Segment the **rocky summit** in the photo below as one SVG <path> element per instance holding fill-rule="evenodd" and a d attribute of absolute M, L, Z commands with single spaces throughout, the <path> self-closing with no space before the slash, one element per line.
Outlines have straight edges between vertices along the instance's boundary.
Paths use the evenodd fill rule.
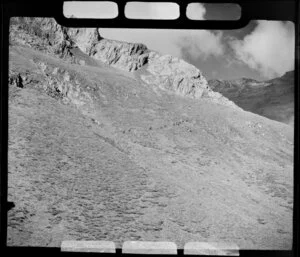
<path fill-rule="evenodd" d="M 64 240 L 112 240 L 119 249 L 125 241 L 174 241 L 181 250 L 187 242 L 235 243 L 240 249 L 287 250 L 292 248 L 293 208 L 293 128 L 287 124 L 273 120 L 243 109 L 237 98 L 228 99 L 225 94 L 236 87 L 229 83 L 225 91 L 220 90 L 217 84 L 208 83 L 201 71 L 194 66 L 178 58 L 149 50 L 145 45 L 102 39 L 101 29 L 65 28 L 50 18 L 25 18 L 11 18 L 10 32 L 9 61 L 8 201 L 15 203 L 8 213 L 7 244 L 13 246 L 59 247 Z M 265 88 L 269 86 L 244 80 L 248 87 Z M 288 75 L 278 80 L 268 81 L 274 85 L 289 81 Z"/>
<path fill-rule="evenodd" d="M 57 24 L 55 20 L 51 18 L 12 18 L 11 22 L 10 39 L 11 44 L 18 44 L 27 45 L 35 49 L 77 64 L 86 65 L 85 58 L 81 58 L 78 51 L 103 63 L 126 71 L 135 71 L 142 68 L 146 69 L 146 74 L 141 76 L 142 80 L 148 84 L 160 86 L 160 88 L 179 95 L 197 98 L 204 97 L 213 101 L 226 105 L 234 106 L 234 103 L 230 101 L 218 93 L 211 90 L 205 78 L 199 69 L 192 65 L 180 59 L 167 55 L 162 55 L 156 52 L 150 50 L 143 44 L 130 43 L 110 40 L 102 38 L 98 28 L 65 28 Z"/>

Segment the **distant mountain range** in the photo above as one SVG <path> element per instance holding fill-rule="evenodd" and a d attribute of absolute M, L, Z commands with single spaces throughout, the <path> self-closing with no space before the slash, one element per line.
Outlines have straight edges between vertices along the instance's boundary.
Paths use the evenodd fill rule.
<path fill-rule="evenodd" d="M 262 82 L 247 78 L 243 78 L 235 80 L 220 80 L 214 79 L 207 81 L 211 88 L 211 89 L 220 93 L 245 110 L 267 117 L 267 118 L 293 125 L 294 123 L 294 71 L 289 71 L 280 77 Z"/>

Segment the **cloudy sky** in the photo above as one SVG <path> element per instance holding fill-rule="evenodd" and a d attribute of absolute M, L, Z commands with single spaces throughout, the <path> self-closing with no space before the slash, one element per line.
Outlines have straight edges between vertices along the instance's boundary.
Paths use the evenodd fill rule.
<path fill-rule="evenodd" d="M 200 69 L 207 78 L 230 79 L 245 77 L 261 80 L 269 79 L 283 75 L 287 71 L 294 69 L 294 24 L 291 22 L 279 21 L 251 21 L 246 27 L 238 30 L 219 31 L 199 30 L 175 30 L 141 29 L 114 29 L 100 28 L 100 32 L 102 37 L 124 41 L 142 43 L 146 44 L 149 49 L 155 50 L 164 54 L 170 54 L 182 58 Z M 236 8 L 228 8 L 221 5 L 217 8 L 207 4 L 202 4 L 196 3 L 187 10 L 188 17 L 195 19 L 212 19 L 216 18 L 225 19 L 229 17 L 238 18 L 238 13 Z M 115 17 L 117 14 L 111 6 L 94 6 L 84 3 L 85 4 L 75 6 L 71 4 L 65 6 L 64 12 L 67 17 L 72 14 L 78 17 L 88 17 L 97 18 L 99 14 L 102 17 Z M 127 15 L 138 16 L 142 14 L 147 17 L 158 18 L 165 17 L 172 18 L 176 18 L 176 8 L 170 8 L 170 6 L 159 6 L 149 5 L 145 8 L 137 5 L 129 7 Z"/>

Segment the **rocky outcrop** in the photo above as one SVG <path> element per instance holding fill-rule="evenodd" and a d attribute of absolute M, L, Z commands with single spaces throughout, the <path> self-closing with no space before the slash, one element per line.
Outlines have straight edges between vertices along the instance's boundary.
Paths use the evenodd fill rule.
<path fill-rule="evenodd" d="M 35 85 L 43 80 L 44 79 L 39 76 L 40 75 L 33 72 L 21 72 L 15 69 L 9 69 L 9 75 L 8 84 L 14 86 L 21 88 L 25 88 L 27 85 L 31 84 Z"/>
<path fill-rule="evenodd" d="M 45 90 L 47 94 L 55 98 L 61 99 L 65 104 L 70 103 L 80 108 L 83 113 L 88 114 L 93 112 L 93 94 L 95 98 L 97 87 L 91 83 L 84 78 L 79 76 L 77 73 L 73 72 L 67 71 L 62 68 L 49 65 L 43 62 L 37 62 L 37 66 L 40 71 L 44 77 L 43 89 Z"/>
<path fill-rule="evenodd" d="M 82 61 L 73 54 L 72 49 L 77 48 L 87 55 L 99 60 L 108 65 L 128 71 L 133 71 L 138 69 L 147 63 L 149 51 L 145 45 L 141 44 L 116 41 L 104 39 L 100 36 L 98 28 L 66 28 L 57 24 L 53 18 L 24 18 L 11 18 L 10 35 L 10 44 L 18 44 L 25 45 L 48 54 L 67 60 L 72 63 L 82 64 Z"/>
<path fill-rule="evenodd" d="M 31 18 L 15 17 L 10 19 L 10 44 L 12 45 L 16 44 L 25 45 L 45 53 L 57 56 L 61 58 L 65 58 L 70 56 L 69 49 L 74 46 L 68 37 L 66 29 L 57 24 L 54 19 L 48 18 Z"/>
<path fill-rule="evenodd" d="M 97 97 L 97 86 L 75 72 L 68 71 L 61 67 L 54 66 L 39 60 L 35 62 L 36 69 L 29 72 L 27 71 L 20 71 L 15 67 L 9 69 L 9 85 L 21 88 L 33 88 L 44 91 L 48 95 L 65 104 L 71 104 L 80 109 L 83 114 L 92 114 L 94 109 L 94 103 L 93 98 Z"/>
<path fill-rule="evenodd" d="M 147 69 L 148 73 L 147 75 L 142 75 L 142 79 L 149 84 L 157 85 L 161 88 L 166 90 L 171 91 L 183 96 L 190 96 L 196 98 L 202 97 L 205 90 L 209 88 L 206 80 L 199 70 L 195 67 L 178 58 L 167 55 L 160 56 L 152 51 Z"/>
<path fill-rule="evenodd" d="M 65 28 L 67 34 L 69 38 L 69 41 L 73 42 L 74 44 L 75 45 L 85 53 L 89 53 L 96 43 L 97 44 L 102 38 L 97 28 Z"/>
<path fill-rule="evenodd" d="M 24 86 L 23 81 L 23 77 L 20 73 L 10 72 L 9 77 L 9 82 L 8 80 L 9 85 L 11 85 L 21 88 L 25 87 Z"/>
<path fill-rule="evenodd" d="M 67 33 L 71 41 L 84 53 L 108 65 L 127 71 L 134 71 L 140 68 L 147 63 L 148 59 L 149 51 L 145 45 L 136 43 L 130 43 L 111 40 L 105 39 L 101 37 L 98 28 L 83 28 L 77 29 L 69 28 L 66 33 Z"/>
<path fill-rule="evenodd" d="M 167 55 L 162 56 L 155 52 L 151 52 L 149 56 L 149 61 L 148 65 L 146 69 L 147 73 L 145 75 L 141 75 L 142 80 L 148 84 L 153 86 L 157 86 L 162 89 L 169 91 L 181 96 L 187 96 L 193 98 L 209 98 L 214 101 L 221 103 L 225 105 L 235 106 L 235 104 L 224 97 L 220 93 L 214 92 L 211 90 L 207 82 L 206 78 L 202 75 L 201 71 L 194 66 L 186 62 L 181 59 Z"/>
<path fill-rule="evenodd" d="M 104 39 L 92 46 L 88 54 L 92 57 L 114 67 L 122 69 L 128 71 L 134 71 L 140 68 L 145 65 L 148 61 L 149 54 L 150 52 L 145 45 L 141 44 L 129 43 L 109 40 Z"/>
<path fill-rule="evenodd" d="M 212 91 L 201 71 L 194 66 L 180 59 L 167 55 L 161 55 L 148 49 L 145 45 L 137 43 L 130 43 L 105 39 L 101 37 L 98 28 L 66 28 L 61 26 L 52 18 L 11 18 L 10 43 L 25 45 L 48 54 L 50 54 L 76 64 L 85 65 L 86 63 L 79 54 L 76 54 L 78 48 L 84 54 L 106 64 L 123 70 L 133 72 L 145 66 L 146 74 L 140 76 L 144 82 L 181 96 L 186 96 L 194 98 L 209 98 L 213 101 L 227 105 L 235 106 L 232 102 L 225 98 L 219 93 Z"/>

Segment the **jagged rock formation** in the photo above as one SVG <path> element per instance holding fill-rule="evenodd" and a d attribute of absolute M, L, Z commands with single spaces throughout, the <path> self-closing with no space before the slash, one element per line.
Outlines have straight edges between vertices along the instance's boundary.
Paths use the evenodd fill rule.
<path fill-rule="evenodd" d="M 16 45 L 25 45 L 42 52 L 66 59 L 72 59 L 72 55 L 69 50 L 74 46 L 72 41 L 70 41 L 66 29 L 57 24 L 54 19 L 48 18 L 36 18 L 17 17 L 11 18 L 10 35 L 10 44 Z"/>
<path fill-rule="evenodd" d="M 70 40 L 72 42 L 85 53 L 89 53 L 94 46 L 96 44 L 102 39 L 99 32 L 97 28 L 83 28 L 85 29 L 79 28 L 65 28 Z"/>
<path fill-rule="evenodd" d="M 244 78 L 236 80 L 209 80 L 208 82 L 212 90 L 219 92 L 226 97 L 245 110 L 253 112 L 266 117 L 272 119 L 292 125 L 294 122 L 294 72 L 292 71 L 286 73 L 281 77 L 265 81 L 258 81 L 251 79 L 246 79 Z"/>
<path fill-rule="evenodd" d="M 193 98 L 201 98 L 205 97 L 226 105 L 235 106 L 234 104 L 224 97 L 219 93 L 212 91 L 207 82 L 201 71 L 194 66 L 186 62 L 181 59 L 167 55 L 160 56 L 159 53 L 151 52 L 149 56 L 149 63 L 146 69 L 148 74 L 140 76 L 145 82 L 154 86 L 158 85 L 161 89 L 169 91 L 174 92 L 179 95 L 192 97 Z"/>
<path fill-rule="evenodd" d="M 128 71 L 134 71 L 140 68 L 148 62 L 149 51 L 145 45 L 114 41 L 105 39 L 103 39 L 92 47 L 88 53 L 91 56 L 109 65 Z"/>
<path fill-rule="evenodd" d="M 11 21 L 10 40 L 10 44 L 15 44 L 26 45 L 37 50 L 65 59 L 67 59 L 73 63 L 79 63 L 79 60 L 77 60 L 71 50 L 75 48 L 79 48 L 84 53 L 109 65 L 128 71 L 133 71 L 138 69 L 147 63 L 147 58 L 149 51 L 145 45 L 132 43 L 121 42 L 104 39 L 101 37 L 97 28 L 66 28 L 61 26 L 52 18 L 12 18 Z"/>
<path fill-rule="evenodd" d="M 195 67 L 189 64 L 184 61 L 169 55 L 159 56 L 158 54 L 152 53 L 147 70 L 150 73 L 147 75 L 142 75 L 142 79 L 149 84 L 158 85 L 163 89 L 166 89 L 170 91 L 173 91 L 181 95 L 186 95 L 191 96 L 197 98 L 201 98 L 205 90 L 209 88 L 206 80 L 199 70 Z"/>
<path fill-rule="evenodd" d="M 102 38 L 97 28 L 65 28 L 57 24 L 53 18 L 13 18 L 11 21 L 12 27 L 10 35 L 11 43 L 27 45 L 35 49 L 64 59 L 70 62 L 85 65 L 86 63 L 75 51 L 79 48 L 81 52 L 108 65 L 127 71 L 135 71 L 143 67 L 146 69 L 146 74 L 140 76 L 144 82 L 153 86 L 157 86 L 162 89 L 182 96 L 186 96 L 194 98 L 205 98 L 215 102 L 237 108 L 234 103 L 230 101 L 218 93 L 211 90 L 205 78 L 199 69 L 192 65 L 180 59 L 168 55 L 164 55 L 151 51 L 144 44 L 130 43 L 110 40 Z"/>

